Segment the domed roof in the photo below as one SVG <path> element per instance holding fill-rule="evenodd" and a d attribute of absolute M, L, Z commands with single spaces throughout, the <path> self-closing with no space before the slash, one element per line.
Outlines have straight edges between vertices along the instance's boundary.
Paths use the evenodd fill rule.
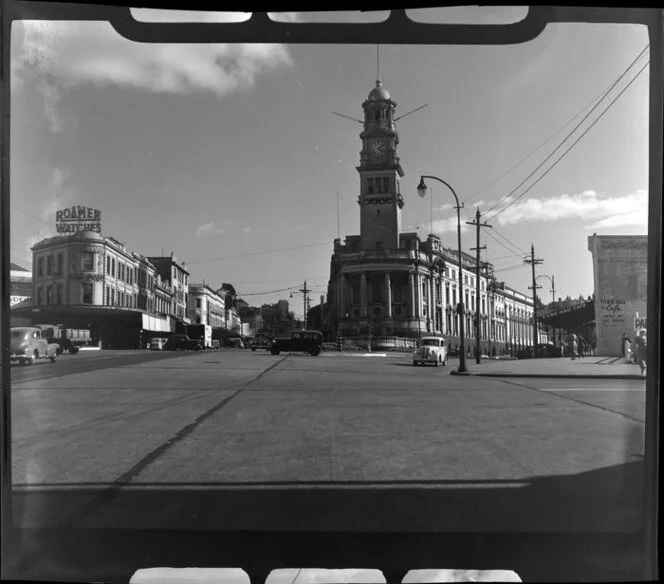
<path fill-rule="evenodd" d="M 376 82 L 376 86 L 370 93 L 368 98 L 370 101 L 387 100 L 391 100 L 390 95 L 388 91 L 383 87 L 380 78 Z"/>
<path fill-rule="evenodd" d="M 82 239 L 103 240 L 103 238 L 100 233 L 93 231 L 86 230 L 84 231 L 80 231 L 75 234 L 78 239 Z"/>

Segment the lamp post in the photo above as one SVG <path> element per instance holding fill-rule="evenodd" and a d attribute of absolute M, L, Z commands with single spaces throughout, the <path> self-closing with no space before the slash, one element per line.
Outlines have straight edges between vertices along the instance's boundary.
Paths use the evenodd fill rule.
<path fill-rule="evenodd" d="M 464 324 L 463 285 L 462 262 L 461 232 L 460 211 L 461 207 L 457 195 L 452 187 L 445 181 L 435 176 L 421 175 L 421 179 L 417 189 L 418 194 L 422 197 L 426 196 L 427 187 L 424 181 L 425 178 L 439 181 L 447 187 L 452 193 L 456 201 L 457 219 L 458 253 L 458 268 L 459 272 L 458 276 L 459 284 L 459 333 L 460 339 L 459 366 L 457 372 L 462 373 L 467 372 L 465 358 L 464 335 Z"/>
<path fill-rule="evenodd" d="M 549 276 L 544 274 L 542 274 L 536 277 L 536 281 L 540 279 L 541 278 L 547 278 L 549 281 L 551 285 L 552 301 L 552 303 L 555 303 L 555 281 L 553 276 Z M 554 342 L 554 346 L 555 344 L 555 327 L 552 328 L 554 328 L 553 332 Z"/>

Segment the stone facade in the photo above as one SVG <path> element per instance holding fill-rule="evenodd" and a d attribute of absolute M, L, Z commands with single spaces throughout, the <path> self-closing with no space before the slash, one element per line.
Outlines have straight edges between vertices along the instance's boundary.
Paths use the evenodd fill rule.
<path fill-rule="evenodd" d="M 514 351 L 532 344 L 532 299 L 495 282 L 489 265 L 480 271 L 480 297 L 476 298 L 477 265 L 475 257 L 462 253 L 463 295 L 459 294 L 458 252 L 446 247 L 438 236 L 430 234 L 424 242 L 414 233 L 401 233 L 401 215 L 404 203 L 398 180 L 404 176 L 396 150 L 399 142 L 394 115 L 396 104 L 378 80 L 376 86 L 362 105 L 364 112 L 364 130 L 360 135 L 362 146 L 358 171 L 360 178 L 360 234 L 334 240 L 323 328 L 329 338 L 336 334 L 417 337 L 427 334 L 440 334 L 448 337 L 450 347 L 459 346 L 459 319 L 464 318 L 464 333 L 471 352 L 475 346 L 476 332 L 475 323 L 479 320 L 482 352 L 501 354 Z M 459 303 L 463 299 L 463 313 L 459 314 Z"/>
<path fill-rule="evenodd" d="M 648 253 L 647 236 L 599 236 L 595 234 L 588 237 L 588 248 L 592 255 L 595 296 L 595 314 L 597 345 L 597 353 L 601 355 L 621 356 L 621 340 L 624 333 L 633 340 L 635 319 L 637 315 L 642 319 L 647 317 L 647 267 Z"/>

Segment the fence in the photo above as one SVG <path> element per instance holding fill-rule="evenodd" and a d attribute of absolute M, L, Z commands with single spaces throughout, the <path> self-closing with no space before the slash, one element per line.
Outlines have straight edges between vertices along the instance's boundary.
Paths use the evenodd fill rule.
<path fill-rule="evenodd" d="M 324 350 L 331 350 L 352 352 L 357 351 L 383 351 L 408 352 L 417 348 L 417 339 L 412 338 L 376 336 L 351 336 L 345 335 L 339 338 L 334 342 L 324 343 Z"/>

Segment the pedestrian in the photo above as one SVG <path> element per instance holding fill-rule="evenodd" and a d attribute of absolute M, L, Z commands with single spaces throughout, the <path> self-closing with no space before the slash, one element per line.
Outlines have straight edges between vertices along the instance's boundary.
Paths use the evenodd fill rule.
<path fill-rule="evenodd" d="M 579 337 L 578 346 L 578 356 L 582 358 L 583 358 L 586 351 L 586 345 L 585 340 L 583 337 Z"/>
<path fill-rule="evenodd" d="M 629 340 L 626 333 L 624 332 L 623 332 L 621 340 L 621 353 L 622 357 L 627 357 L 626 352 L 626 347 L 625 343 Z"/>
<path fill-rule="evenodd" d="M 634 354 L 636 362 L 639 364 L 641 372 L 642 377 L 646 377 L 646 358 L 647 348 L 646 329 L 640 329 L 637 334 L 634 341 Z"/>
<path fill-rule="evenodd" d="M 578 349 L 578 342 L 577 338 L 575 334 L 571 334 L 568 346 L 568 351 L 571 357 L 571 360 L 575 360 L 577 355 Z"/>

